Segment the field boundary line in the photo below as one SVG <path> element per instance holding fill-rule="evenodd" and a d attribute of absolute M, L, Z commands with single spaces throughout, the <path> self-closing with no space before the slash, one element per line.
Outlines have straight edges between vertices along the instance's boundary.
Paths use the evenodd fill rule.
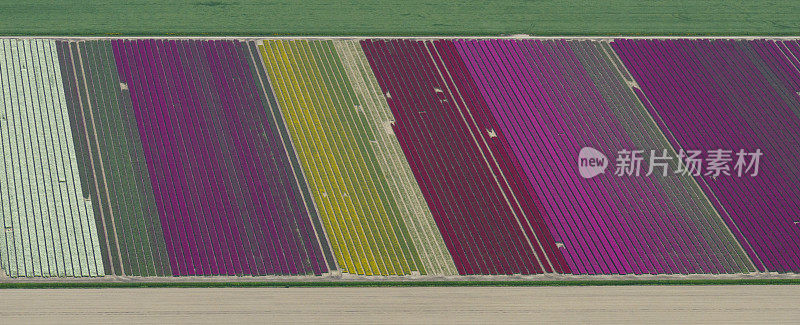
<path fill-rule="evenodd" d="M 122 39 L 126 40 L 149 39 L 196 40 L 235 40 L 248 41 L 271 40 L 351 40 L 382 39 L 387 40 L 396 39 L 419 40 L 475 39 L 522 40 L 528 39 L 549 40 L 555 39 L 578 40 L 594 40 L 598 41 L 620 39 L 671 39 L 694 40 L 757 40 L 761 39 L 774 40 L 800 40 L 800 33 L 793 35 L 653 35 L 628 35 L 624 34 L 614 35 L 540 35 L 517 34 L 511 35 L 434 35 L 328 35 L 260 35 L 256 34 L 248 35 L 237 35 L 233 33 L 229 35 L 219 34 L 208 36 L 188 35 L 164 35 L 160 34 L 144 35 L 109 35 L 97 36 L 83 35 L 79 36 L 71 35 L 0 35 L 0 39 L 48 39 L 73 41 L 80 40 L 91 40 Z"/>

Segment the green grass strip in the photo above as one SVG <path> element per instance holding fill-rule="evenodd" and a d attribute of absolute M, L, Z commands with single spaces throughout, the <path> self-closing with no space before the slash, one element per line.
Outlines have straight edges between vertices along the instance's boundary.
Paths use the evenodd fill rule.
<path fill-rule="evenodd" d="M 385 0 L 336 2 L 315 0 L 299 2 L 284 0 L 271 1 L 251 0 L 227 1 L 207 1 L 163 0 L 128 2 L 91 0 L 83 1 L 50 0 L 31 2 L 21 6 L 7 0 L 0 4 L 0 35 L 300 35 L 493 35 L 523 33 L 545 35 L 797 35 L 800 6 L 797 1 L 694 1 L 690 0 L 652 1 L 611 0 L 607 1 L 536 1 L 514 0 L 488 1 L 438 1 L 410 0 L 402 2 Z"/>

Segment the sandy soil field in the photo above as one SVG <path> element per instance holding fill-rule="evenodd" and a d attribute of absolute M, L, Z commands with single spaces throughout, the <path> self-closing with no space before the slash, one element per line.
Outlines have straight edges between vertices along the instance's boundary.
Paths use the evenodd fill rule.
<path fill-rule="evenodd" d="M 191 323 L 342 322 L 395 323 L 532 322 L 653 323 L 720 323 L 743 322 L 768 323 L 792 323 L 800 320 L 800 286 L 673 286 L 481 288 L 282 288 L 178 289 L 73 289 L 1 290 L 0 318 L 5 323 Z"/>

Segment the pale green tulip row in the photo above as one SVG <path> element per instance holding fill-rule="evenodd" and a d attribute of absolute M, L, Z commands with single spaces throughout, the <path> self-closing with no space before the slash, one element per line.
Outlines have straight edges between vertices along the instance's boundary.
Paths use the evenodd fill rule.
<path fill-rule="evenodd" d="M 56 49 L 55 40 L 21 40 L 5 39 L 0 42 L 0 147 L 3 153 L 0 162 L 0 199 L 1 209 L 0 228 L 0 265 L 8 276 L 102 276 L 104 272 L 92 205 L 81 193 L 80 179 L 75 154 L 73 136 L 70 125 Z"/>

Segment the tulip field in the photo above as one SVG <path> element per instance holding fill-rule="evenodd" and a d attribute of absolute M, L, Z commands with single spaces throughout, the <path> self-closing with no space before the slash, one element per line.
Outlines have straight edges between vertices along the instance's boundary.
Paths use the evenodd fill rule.
<path fill-rule="evenodd" d="M 323 278 L 403 277 L 425 279 L 513 275 L 531 279 L 543 275 L 800 274 L 800 42 L 792 39 L 652 38 L 275 38 L 0 38 L 0 278 L 271 276 Z"/>

